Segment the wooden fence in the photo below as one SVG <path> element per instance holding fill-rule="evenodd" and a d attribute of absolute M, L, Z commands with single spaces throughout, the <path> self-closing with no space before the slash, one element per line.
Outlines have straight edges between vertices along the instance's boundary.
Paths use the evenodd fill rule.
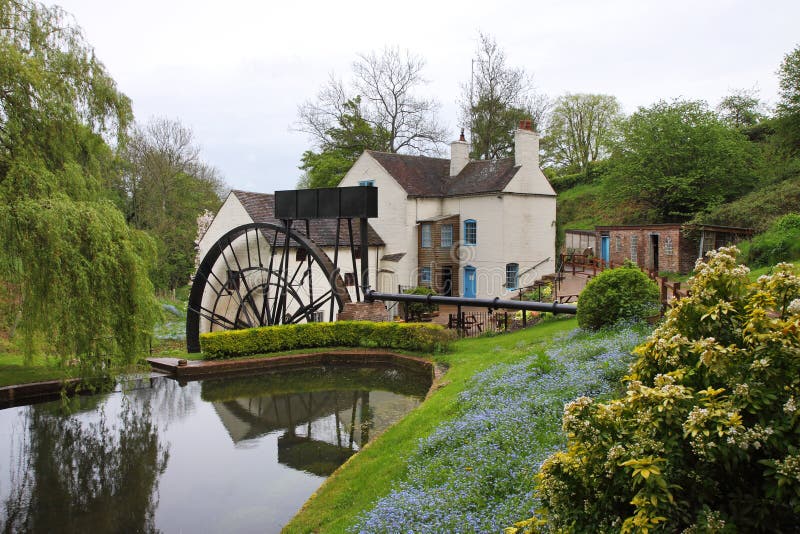
<path fill-rule="evenodd" d="M 586 254 L 562 253 L 560 256 L 560 272 L 569 273 L 574 275 L 579 274 L 585 274 L 589 279 L 606 269 L 619 267 L 612 262 L 605 262 L 600 258 Z M 662 314 L 674 300 L 690 295 L 690 289 L 682 287 L 682 283 L 678 281 L 671 281 L 664 277 L 658 275 L 658 273 L 650 269 L 639 268 L 658 285 L 660 292 L 660 297 L 662 305 Z"/>

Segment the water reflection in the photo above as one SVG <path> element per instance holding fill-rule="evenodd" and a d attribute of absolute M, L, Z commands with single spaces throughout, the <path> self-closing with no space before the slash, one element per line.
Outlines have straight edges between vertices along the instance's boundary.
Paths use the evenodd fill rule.
<path fill-rule="evenodd" d="M 430 376 L 397 367 L 318 369 L 234 377 L 181 384 L 171 379 L 142 377 L 128 381 L 112 394 L 76 398 L 72 413 L 65 415 L 58 402 L 0 410 L 0 532 L 217 532 L 277 532 L 325 478 L 370 440 L 420 403 L 430 385 Z"/>
<path fill-rule="evenodd" d="M 4 501 L 5 515 L 2 527 L 3 532 L 155 532 L 154 518 L 157 501 L 158 478 L 165 471 L 169 452 L 159 441 L 157 428 L 153 425 L 148 408 L 137 409 L 131 402 L 124 402 L 117 423 L 109 423 L 104 410 L 100 409 L 95 420 L 88 421 L 79 414 L 64 415 L 58 404 L 32 406 L 23 416 L 22 425 L 24 429 L 18 440 L 15 462 L 11 464 L 10 483 L 14 489 Z"/>
<path fill-rule="evenodd" d="M 388 367 L 332 368 L 319 368 L 222 382 L 211 380 L 203 382 L 202 395 L 205 400 L 222 399 L 213 402 L 214 409 L 234 443 L 243 446 L 268 434 L 278 432 L 278 463 L 319 476 L 328 476 L 370 440 L 371 433 L 379 433 L 420 402 L 430 384 L 430 379 L 409 370 Z M 303 390 L 311 390 L 303 393 L 283 393 L 288 390 Z"/>

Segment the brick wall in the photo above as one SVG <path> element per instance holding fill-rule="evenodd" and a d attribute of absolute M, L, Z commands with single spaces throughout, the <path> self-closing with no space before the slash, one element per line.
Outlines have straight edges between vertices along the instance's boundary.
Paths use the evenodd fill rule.
<path fill-rule="evenodd" d="M 382 301 L 374 301 L 370 303 L 365 302 L 353 303 L 355 302 L 346 303 L 344 308 L 338 315 L 337 320 L 358 320 L 379 322 L 388 321 L 388 313 L 386 307 Z"/>

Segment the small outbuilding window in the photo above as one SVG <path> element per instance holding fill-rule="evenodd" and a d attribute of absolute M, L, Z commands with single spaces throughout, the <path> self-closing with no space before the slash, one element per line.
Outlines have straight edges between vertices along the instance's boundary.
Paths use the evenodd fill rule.
<path fill-rule="evenodd" d="M 374 186 L 375 180 L 363 180 L 358 182 L 359 186 L 372 187 Z"/>
<path fill-rule="evenodd" d="M 346 286 L 355 286 L 356 284 L 356 278 L 355 273 L 351 273 L 347 272 L 349 273 L 344 273 L 344 281 Z"/>
<path fill-rule="evenodd" d="M 668 256 L 672 256 L 673 254 L 673 242 L 671 236 L 666 236 L 664 239 L 664 254 Z"/>
<path fill-rule="evenodd" d="M 615 237 L 615 252 L 620 253 L 618 252 L 622 252 L 622 236 L 618 234 Z"/>
<path fill-rule="evenodd" d="M 635 263 L 639 262 L 638 261 L 638 235 L 631 235 L 630 256 L 630 260 Z"/>

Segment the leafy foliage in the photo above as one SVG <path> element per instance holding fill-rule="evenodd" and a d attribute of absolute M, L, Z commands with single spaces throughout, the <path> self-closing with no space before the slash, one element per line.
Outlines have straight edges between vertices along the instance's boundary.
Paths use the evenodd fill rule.
<path fill-rule="evenodd" d="M 203 355 L 210 359 L 269 353 L 302 348 L 329 347 L 337 346 L 356 347 L 391 348 L 418 351 L 444 350 L 452 339 L 451 332 L 443 329 L 440 325 L 421 323 L 384 323 L 365 321 L 338 321 L 333 322 L 270 326 L 243 330 L 235 330 L 200 334 L 200 339 Z"/>
<path fill-rule="evenodd" d="M 634 264 L 630 263 L 620 267 L 604 271 L 590 281 L 580 295 L 577 306 L 577 317 L 579 325 L 584 328 L 596 329 L 611 325 L 624 320 L 637 321 L 642 320 L 658 312 L 660 295 L 658 287 L 649 277 Z"/>
<path fill-rule="evenodd" d="M 651 218 L 660 222 L 685 220 L 706 207 L 741 196 L 755 185 L 753 160 L 755 153 L 743 134 L 726 126 L 703 102 L 678 100 L 673 102 L 660 102 L 648 108 L 641 108 L 621 125 L 621 138 L 614 155 L 611 176 L 619 196 L 641 202 L 651 207 Z"/>
<path fill-rule="evenodd" d="M 800 45 L 786 55 L 778 71 L 780 92 L 780 100 L 777 107 L 778 120 L 776 124 L 778 132 L 784 145 L 790 150 L 793 155 L 800 153 Z"/>
<path fill-rule="evenodd" d="M 326 140 L 322 143 L 320 153 L 308 150 L 303 154 L 300 169 L 306 172 L 299 185 L 306 188 L 336 187 L 364 151 L 369 149 L 384 150 L 389 144 L 389 132 L 382 127 L 372 127 L 363 116 L 360 96 L 344 103 L 344 112 L 337 118 L 337 124 L 326 131 Z"/>
<path fill-rule="evenodd" d="M 417 94 L 419 87 L 428 83 L 421 74 L 426 61 L 408 51 L 401 52 L 398 48 L 387 47 L 380 53 L 360 54 L 353 64 L 351 80 L 347 83 L 332 77 L 320 90 L 315 100 L 306 101 L 298 107 L 298 120 L 294 128 L 308 134 L 318 152 L 310 150 L 303 153 L 301 168 L 307 172 L 300 182 L 300 187 L 332 187 L 338 184 L 363 150 L 369 149 L 397 153 L 435 154 L 444 139 L 445 131 L 437 119 L 439 103 L 432 99 L 426 99 Z"/>
<path fill-rule="evenodd" d="M 717 111 L 724 122 L 732 127 L 741 129 L 753 127 L 765 118 L 762 112 L 762 105 L 754 90 L 736 90 L 721 100 L 717 107 Z"/>
<path fill-rule="evenodd" d="M 794 532 L 800 508 L 800 413 L 800 359 L 800 276 L 790 265 L 779 264 L 772 274 L 749 284 L 747 268 L 736 264 L 736 248 L 725 248 L 709 253 L 708 262 L 698 262 L 691 296 L 680 300 L 646 342 L 635 350 L 637 359 L 630 368 L 625 396 L 602 404 L 584 396 L 565 406 L 563 425 L 568 437 L 568 449 L 546 459 L 537 478 L 543 505 L 537 517 L 525 523 L 524 529 L 535 532 L 544 521 L 551 530 L 644 532 L 649 531 Z"/>
<path fill-rule="evenodd" d="M 800 203 L 800 166 L 797 176 L 755 190 L 734 201 L 716 207 L 706 213 L 698 214 L 694 221 L 703 224 L 718 224 L 753 228 L 758 233 L 766 231 L 773 222 L 781 216 L 796 211 Z"/>
<path fill-rule="evenodd" d="M 165 119 L 151 119 L 146 125 L 135 128 L 127 142 L 124 153 L 126 164 L 120 187 L 124 201 L 125 217 L 133 227 L 147 231 L 155 239 L 157 246 L 157 258 L 152 269 L 151 278 L 158 289 L 173 289 L 187 283 L 194 269 L 194 245 L 197 217 L 206 210 L 219 209 L 223 184 L 216 170 L 200 160 L 199 149 L 194 143 L 192 131 L 178 121 Z"/>
<path fill-rule="evenodd" d="M 481 33 L 475 59 L 472 80 L 465 86 L 461 102 L 464 125 L 468 127 L 470 133 L 473 159 L 497 159 L 512 155 L 514 146 L 513 132 L 521 120 L 531 120 L 533 129 L 540 129 L 549 103 L 546 97 L 535 92 L 531 77 L 521 68 L 514 68 L 507 65 L 505 53 L 491 36 Z"/>
<path fill-rule="evenodd" d="M 143 234 L 130 230 L 120 212 L 113 206 L 109 188 L 118 166 L 105 138 L 119 140 L 131 118 L 130 101 L 121 93 L 77 28 L 59 7 L 49 8 L 31 1 L 1 0 L 0 9 L 0 127 L 0 278 L 19 291 L 18 330 L 30 355 L 38 339 L 63 356 L 78 354 L 86 364 L 115 355 L 129 360 L 144 345 L 157 312 L 146 270 L 152 253 L 152 242 Z"/>
<path fill-rule="evenodd" d="M 406 303 L 405 305 L 412 320 L 419 320 L 422 314 L 430 313 L 438 309 L 437 304 L 420 303 L 414 302 L 416 303 Z M 411 289 L 405 290 L 403 293 L 415 295 L 436 295 L 436 292 L 431 288 L 423 286 L 419 286 Z"/>
<path fill-rule="evenodd" d="M 769 230 L 754 237 L 746 248 L 746 254 L 747 262 L 754 266 L 767 266 L 776 264 L 780 262 L 800 259 L 800 213 L 790 213 L 779 218 L 770 226 Z"/>
<path fill-rule="evenodd" d="M 547 136 L 541 141 L 548 159 L 557 166 L 569 172 L 588 172 L 589 163 L 605 157 L 609 154 L 615 125 L 621 114 L 621 107 L 616 97 L 610 95 L 581 93 L 577 94 L 568 93 L 556 99 L 550 118 Z"/>

